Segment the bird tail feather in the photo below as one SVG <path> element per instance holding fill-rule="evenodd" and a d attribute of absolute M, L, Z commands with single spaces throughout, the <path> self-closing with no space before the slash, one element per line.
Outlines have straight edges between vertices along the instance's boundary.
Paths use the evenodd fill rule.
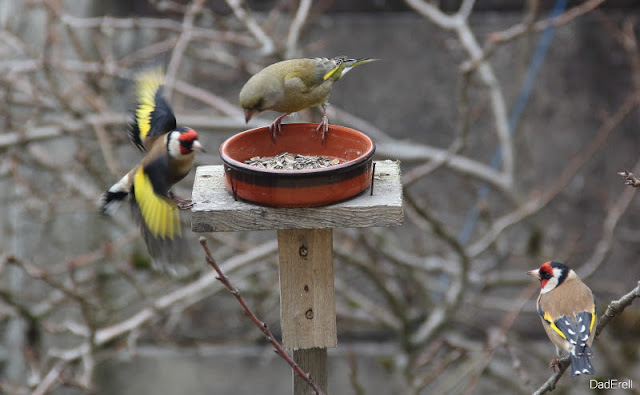
<path fill-rule="evenodd" d="M 99 210 L 106 215 L 113 215 L 124 199 L 128 196 L 131 189 L 131 182 L 130 175 L 128 173 L 107 191 L 101 195 L 97 202 Z"/>
<path fill-rule="evenodd" d="M 363 64 L 379 60 L 375 58 L 370 58 L 348 59 L 344 57 L 340 58 L 335 58 L 340 60 L 337 66 L 328 72 L 324 75 L 323 79 L 326 80 L 330 78 L 339 79 L 343 76 L 354 67 Z"/>
<path fill-rule="evenodd" d="M 589 346 L 585 346 L 581 353 L 575 350 L 570 354 L 571 362 L 571 376 L 577 376 L 582 374 L 593 375 L 595 371 L 593 367 L 590 362 L 590 356 L 593 354 Z"/>

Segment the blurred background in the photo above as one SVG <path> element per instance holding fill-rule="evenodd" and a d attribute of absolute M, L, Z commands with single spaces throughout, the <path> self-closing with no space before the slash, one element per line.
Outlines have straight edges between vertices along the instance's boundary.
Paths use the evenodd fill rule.
<path fill-rule="evenodd" d="M 246 126 L 236 97 L 245 80 L 266 65 L 286 58 L 347 56 L 381 58 L 350 73 L 334 86 L 328 113 L 330 122 L 352 127 L 372 136 L 377 145 L 376 159 L 401 160 L 405 202 L 405 224 L 399 228 L 339 229 L 334 232 L 339 347 L 329 351 L 329 392 L 335 394 L 444 394 L 533 393 L 553 374 L 547 367 L 555 352 L 534 309 L 539 284 L 524 273 L 552 259 L 572 266 L 596 294 L 598 312 L 636 287 L 640 276 L 640 201 L 617 173 L 625 169 L 640 174 L 640 46 L 640 5 L 634 0 L 348 1 L 140 0 L 136 1 L 0 0 L 0 190 L 0 394 L 291 394 L 291 373 L 230 294 L 214 279 L 195 234 L 186 231 L 185 269 L 173 276 L 154 271 L 126 206 L 111 218 L 98 214 L 96 199 L 141 158 L 125 136 L 132 102 L 132 77 L 143 68 L 160 64 L 167 72 L 167 92 L 179 124 L 196 128 L 208 153 L 196 157 L 197 165 L 221 164 L 217 151 L 222 141 L 240 131 L 272 122 L 278 114 L 268 111 Z M 279 336 L 278 270 L 275 231 L 206 234 L 214 256 L 260 318 Z M 637 302 L 611 321 L 594 343 L 596 378 L 640 381 L 640 313 Z M 589 392 L 589 377 L 573 379 L 564 374 L 555 393 L 578 394 Z M 288 118 L 284 122 L 320 121 L 320 112 L 313 108 Z M 176 187 L 177 194 L 190 197 L 194 171 Z M 188 228 L 189 211 L 181 213 Z"/>

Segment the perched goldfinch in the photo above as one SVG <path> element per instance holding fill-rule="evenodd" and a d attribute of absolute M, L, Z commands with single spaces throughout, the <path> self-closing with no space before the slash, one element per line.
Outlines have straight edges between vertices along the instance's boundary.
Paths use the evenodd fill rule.
<path fill-rule="evenodd" d="M 154 262 L 165 266 L 168 260 L 176 258 L 176 251 L 172 242 L 181 236 L 181 228 L 178 210 L 192 207 L 190 201 L 179 198 L 170 191 L 171 187 L 185 177 L 190 171 L 194 158 L 194 151 L 204 151 L 198 139 L 198 134 L 193 129 L 186 127 L 176 128 L 176 121 L 170 106 L 162 95 L 163 85 L 163 75 L 158 69 L 141 73 L 136 82 L 136 107 L 133 121 L 128 134 L 133 144 L 147 153 L 140 162 L 106 192 L 101 196 L 100 203 L 102 213 L 111 214 L 122 200 L 129 196 L 134 215 L 140 222 L 141 233 Z"/>
<path fill-rule="evenodd" d="M 328 130 L 328 119 L 326 115 L 326 105 L 334 83 L 356 66 L 378 60 L 370 58 L 352 59 L 345 57 L 336 57 L 332 59 L 322 58 L 314 58 L 285 60 L 271 65 L 265 68 L 251 77 L 242 88 L 239 95 L 240 105 L 245 111 L 245 117 L 246 123 L 257 113 L 267 110 L 271 110 L 284 113 L 274 121 L 270 128 L 274 140 L 280 129 L 282 119 L 289 114 L 317 105 L 321 105 L 323 110 L 322 120 L 317 130 L 322 132 L 322 141 Z"/>
<path fill-rule="evenodd" d="M 558 262 L 546 262 L 538 270 L 532 270 L 526 273 L 539 279 L 541 287 L 541 291 L 537 301 L 537 307 L 545 331 L 556 347 L 558 357 L 562 349 L 570 354 L 572 376 L 583 374 L 594 375 L 594 370 L 590 362 L 592 352 L 590 347 L 594 339 L 596 321 L 595 302 L 592 292 L 581 280 L 575 272 L 567 266 Z M 554 358 L 552 365 L 558 360 Z"/>

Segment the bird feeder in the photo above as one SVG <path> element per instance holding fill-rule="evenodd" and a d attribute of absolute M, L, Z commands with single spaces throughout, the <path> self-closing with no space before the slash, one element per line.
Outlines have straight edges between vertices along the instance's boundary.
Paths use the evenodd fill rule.
<path fill-rule="evenodd" d="M 368 137 L 351 129 L 331 125 L 323 144 L 320 134 L 315 132 L 316 124 L 285 124 L 274 142 L 267 127 L 240 133 L 222 144 L 220 152 L 225 166 L 199 166 L 196 171 L 192 199 L 192 231 L 197 232 L 229 232 L 255 230 L 277 230 L 279 260 L 282 342 L 284 347 L 293 351 L 293 360 L 311 376 L 319 387 L 328 394 L 327 348 L 337 347 L 337 338 L 333 254 L 333 228 L 381 227 L 401 225 L 403 220 L 402 196 L 399 163 L 392 161 L 371 161 L 375 147 Z M 284 151 L 308 155 L 324 155 L 339 158 L 342 163 L 324 169 L 257 172 L 242 162 L 254 156 L 273 155 Z M 293 373 L 293 395 L 310 394 L 311 388 L 298 376 Z"/>

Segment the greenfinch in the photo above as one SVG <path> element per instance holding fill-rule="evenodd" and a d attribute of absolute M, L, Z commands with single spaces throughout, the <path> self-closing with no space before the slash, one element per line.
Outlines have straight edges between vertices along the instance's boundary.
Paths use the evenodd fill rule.
<path fill-rule="evenodd" d="M 178 210 L 190 208 L 192 203 L 173 194 L 169 189 L 189 173 L 194 159 L 194 151 L 205 151 L 199 142 L 197 132 L 187 127 L 177 128 L 175 117 L 171 108 L 163 96 L 163 73 L 159 70 L 150 70 L 140 74 L 136 81 L 136 106 L 131 126 L 128 133 L 131 142 L 146 154 L 138 164 L 102 195 L 99 203 L 102 213 L 111 214 L 124 199 L 129 196 L 134 216 L 140 223 L 141 234 L 153 259 L 154 263 L 166 269 L 166 263 L 177 258 L 175 254 L 178 250 L 173 242 L 181 236 L 181 228 Z"/>
<path fill-rule="evenodd" d="M 328 119 L 326 115 L 327 102 L 334 83 L 356 66 L 378 60 L 370 58 L 352 59 L 345 57 L 336 57 L 331 59 L 325 58 L 312 58 L 285 60 L 268 66 L 251 77 L 242 88 L 239 95 L 240 105 L 244 110 L 246 123 L 256 114 L 266 110 L 271 110 L 284 113 L 271 124 L 270 129 L 274 141 L 280 131 L 282 119 L 289 114 L 317 105 L 321 105 L 323 112 L 322 122 L 318 126 L 317 131 L 322 132 L 322 142 L 328 130 Z"/>

